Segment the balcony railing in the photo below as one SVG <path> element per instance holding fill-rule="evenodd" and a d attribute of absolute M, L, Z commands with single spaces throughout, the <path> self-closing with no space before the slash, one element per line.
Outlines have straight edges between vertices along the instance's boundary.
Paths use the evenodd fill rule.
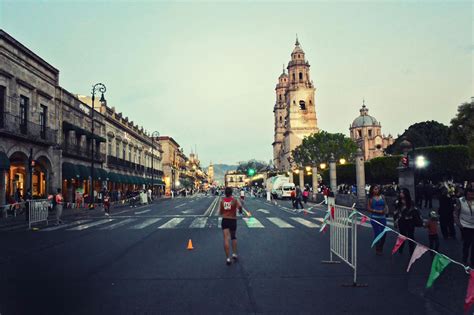
<path fill-rule="evenodd" d="M 3 113 L 3 124 L 0 124 L 0 133 L 21 138 L 27 140 L 51 145 L 57 143 L 57 130 L 52 129 L 48 127 L 38 124 L 28 120 L 24 121 L 21 120 L 20 117 L 7 113 Z"/>
<path fill-rule="evenodd" d="M 140 173 L 144 173 L 146 169 L 145 166 L 135 163 L 121 159 L 111 155 L 107 155 L 107 163 L 108 165 L 126 169 L 129 170 L 136 171 Z"/>
<path fill-rule="evenodd" d="M 63 154 L 66 155 L 73 157 L 82 159 L 88 161 L 92 160 L 91 159 L 91 151 L 82 147 L 80 147 L 76 145 L 67 145 L 63 144 L 61 148 L 63 150 Z M 99 162 L 104 162 L 105 160 L 105 154 L 95 151 L 94 154 L 94 161 Z"/>

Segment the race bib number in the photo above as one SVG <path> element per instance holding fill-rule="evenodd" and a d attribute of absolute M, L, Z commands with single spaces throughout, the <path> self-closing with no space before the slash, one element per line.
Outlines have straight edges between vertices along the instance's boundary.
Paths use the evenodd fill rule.
<path fill-rule="evenodd" d="M 225 202 L 224 200 L 223 205 L 224 210 L 231 210 L 232 206 L 232 202 Z"/>

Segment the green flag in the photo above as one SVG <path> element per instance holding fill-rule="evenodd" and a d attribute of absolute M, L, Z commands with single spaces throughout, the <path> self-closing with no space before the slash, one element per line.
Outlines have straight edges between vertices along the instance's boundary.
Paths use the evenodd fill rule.
<path fill-rule="evenodd" d="M 445 268 L 451 261 L 443 255 L 437 253 L 433 260 L 431 270 L 431 274 L 430 272 L 429 278 L 426 285 L 427 288 L 431 288 L 434 282 Z"/>

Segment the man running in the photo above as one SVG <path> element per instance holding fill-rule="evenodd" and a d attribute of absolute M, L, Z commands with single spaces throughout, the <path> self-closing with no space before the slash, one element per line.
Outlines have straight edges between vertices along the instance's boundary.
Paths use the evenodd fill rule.
<path fill-rule="evenodd" d="M 221 224 L 223 232 L 224 240 L 224 248 L 226 256 L 226 264 L 229 265 L 231 264 L 230 252 L 229 243 L 229 237 L 232 242 L 232 250 L 233 252 L 232 257 L 234 260 L 238 260 L 237 251 L 237 241 L 236 237 L 237 221 L 236 212 L 238 208 L 241 215 L 242 213 L 242 205 L 238 200 L 233 198 L 232 193 L 232 187 L 225 187 L 225 197 L 221 200 L 220 205 L 220 213 L 222 217 L 222 222 Z"/>

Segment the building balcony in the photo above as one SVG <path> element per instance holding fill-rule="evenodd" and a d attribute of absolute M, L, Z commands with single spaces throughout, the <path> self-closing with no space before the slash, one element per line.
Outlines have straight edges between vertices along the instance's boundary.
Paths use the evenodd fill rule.
<path fill-rule="evenodd" d="M 7 113 L 0 113 L 0 134 L 18 139 L 19 140 L 24 140 L 35 143 L 48 145 L 52 145 L 57 143 L 57 130 L 52 129 L 48 127 L 35 123 L 29 120 L 23 121 L 17 116 Z"/>
<path fill-rule="evenodd" d="M 107 155 L 107 164 L 114 167 L 123 169 L 129 171 L 134 171 L 140 173 L 144 173 L 148 168 L 142 165 L 116 157 L 111 155 Z"/>
<path fill-rule="evenodd" d="M 63 144 L 61 147 L 63 155 L 69 157 L 76 158 L 87 161 L 91 161 L 91 151 L 85 148 L 75 145 L 69 145 Z M 105 162 L 105 154 L 95 151 L 94 154 L 94 162 L 102 163 Z"/>

